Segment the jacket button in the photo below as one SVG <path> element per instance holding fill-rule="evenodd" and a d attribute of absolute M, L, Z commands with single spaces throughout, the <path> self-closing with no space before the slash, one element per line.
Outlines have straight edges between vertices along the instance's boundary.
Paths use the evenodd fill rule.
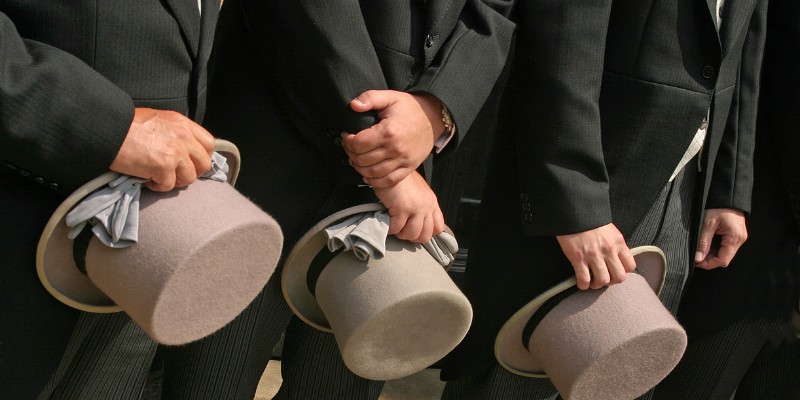
<path fill-rule="evenodd" d="M 33 178 L 34 181 L 39 184 L 45 184 L 45 182 L 44 178 L 38 176 Z"/>
<path fill-rule="evenodd" d="M 335 145 L 342 147 L 341 146 L 343 141 L 341 137 L 335 137 L 333 141 Z"/>
<path fill-rule="evenodd" d="M 24 176 L 25 177 L 30 177 L 31 175 L 32 174 L 28 171 L 23 169 L 19 169 L 18 171 L 20 175 Z"/>
<path fill-rule="evenodd" d="M 59 187 L 57 183 L 53 182 L 49 182 L 51 183 L 48 183 L 48 187 L 53 190 L 58 190 Z"/>
<path fill-rule="evenodd" d="M 437 38 L 430 34 L 429 33 L 426 37 L 425 42 L 425 46 L 428 48 L 432 47 L 435 39 Z"/>
<path fill-rule="evenodd" d="M 522 210 L 526 212 L 532 211 L 531 210 L 531 204 L 526 202 L 522 204 Z"/>
<path fill-rule="evenodd" d="M 527 202 L 529 198 L 527 194 L 528 193 L 520 193 L 520 200 L 523 202 Z"/>
<path fill-rule="evenodd" d="M 714 74 L 714 69 L 711 65 L 707 65 L 703 67 L 702 72 L 702 76 L 707 79 L 713 78 Z"/>
<path fill-rule="evenodd" d="M 529 213 L 524 213 L 523 217 L 525 222 L 529 222 L 528 223 L 532 222 L 532 213 L 527 212 Z"/>

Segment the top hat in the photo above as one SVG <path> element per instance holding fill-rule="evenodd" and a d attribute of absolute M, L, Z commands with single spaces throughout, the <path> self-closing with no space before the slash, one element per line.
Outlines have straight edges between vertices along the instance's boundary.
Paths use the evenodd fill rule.
<path fill-rule="evenodd" d="M 128 248 L 109 248 L 92 235 L 87 247 L 82 249 L 69 239 L 65 219 L 70 210 L 88 195 L 121 175 L 108 172 L 86 183 L 64 200 L 51 217 L 44 229 L 37 248 L 36 265 L 38 275 L 45 288 L 60 301 L 76 309 L 97 313 L 124 311 L 156 341 L 165 344 L 183 344 L 205 337 L 228 323 L 244 309 L 261 290 L 275 269 L 281 249 L 283 237 L 279 226 L 271 217 L 233 188 L 240 162 L 238 150 L 232 143 L 217 139 L 216 151 L 226 157 L 229 166 L 228 183 L 201 179 L 185 187 L 166 192 L 142 191 L 140 199 L 138 242 Z M 85 272 L 79 269 L 76 257 L 82 257 L 85 251 Z"/>
<path fill-rule="evenodd" d="M 578 290 L 574 276 L 538 296 L 515 313 L 501 328 L 495 341 L 495 355 L 499 363 L 510 372 L 523 376 L 549 378 L 565 399 L 621 400 L 635 398 L 656 385 L 673 369 L 683 355 L 687 341 L 685 331 L 658 299 L 666 271 L 666 261 L 663 252 L 655 246 L 643 246 L 632 249 L 639 273 L 631 273 L 623 283 L 593 290 Z"/>
<path fill-rule="evenodd" d="M 345 364 L 352 372 L 367 379 L 382 380 L 395 379 L 413 374 L 433 364 L 455 347 L 465 336 L 472 319 L 472 309 L 467 299 L 452 281 L 443 267 L 419 244 L 398 239 L 390 234 L 386 239 L 386 251 L 383 258 L 361 261 L 350 251 L 332 253 L 327 250 L 325 228 L 356 214 L 386 210 L 382 205 L 375 203 L 348 208 L 326 218 L 310 229 L 297 243 L 288 256 L 282 275 L 282 290 L 290 307 L 298 317 L 315 328 L 334 334 Z"/>

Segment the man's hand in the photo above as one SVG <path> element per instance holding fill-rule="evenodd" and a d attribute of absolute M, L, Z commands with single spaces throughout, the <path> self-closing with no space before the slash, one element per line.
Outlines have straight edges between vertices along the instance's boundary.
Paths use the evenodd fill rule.
<path fill-rule="evenodd" d="M 190 119 L 176 112 L 136 107 L 133 121 L 126 137 L 110 169 L 120 173 L 151 180 L 145 184 L 150 189 L 156 191 L 167 191 L 190 184 L 211 168 L 211 155 L 215 146 L 215 139 L 209 132 Z"/>
<path fill-rule="evenodd" d="M 389 234 L 393 234 L 401 239 L 421 243 L 426 243 L 444 230 L 444 218 L 435 195 L 422 176 L 414 171 L 396 185 L 386 188 L 374 188 L 376 194 L 381 201 L 388 210 L 390 217 L 390 225 Z"/>
<path fill-rule="evenodd" d="M 590 288 L 595 289 L 614 284 L 623 282 L 626 278 L 627 273 L 635 270 L 636 264 L 632 254 L 626 243 L 622 234 L 612 223 L 597 228 L 574 234 L 557 236 L 558 241 L 564 253 L 571 263 L 574 269 L 578 288 L 584 290 Z"/>
<path fill-rule="evenodd" d="M 380 119 L 379 123 L 356 134 L 342 133 L 343 146 L 350 159 L 350 163 L 364 178 L 364 182 L 376 188 L 384 188 L 392 186 L 403 180 L 423 162 L 432 150 L 435 142 L 445 130 L 441 117 L 441 103 L 431 95 L 414 95 L 403 92 L 388 90 L 371 90 L 363 93 L 349 103 L 351 107 L 356 112 L 376 110 Z"/>
<path fill-rule="evenodd" d="M 694 259 L 696 267 L 708 270 L 719 267 L 727 267 L 730 263 L 738 250 L 747 238 L 747 232 L 744 214 L 741 210 L 721 208 L 719 209 L 709 209 L 705 210 L 703 222 Z M 719 248 L 712 248 L 715 235 L 721 236 Z"/>

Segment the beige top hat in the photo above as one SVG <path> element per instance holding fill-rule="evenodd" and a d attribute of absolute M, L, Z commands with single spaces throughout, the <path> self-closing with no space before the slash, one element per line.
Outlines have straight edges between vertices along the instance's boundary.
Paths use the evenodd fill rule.
<path fill-rule="evenodd" d="M 74 254 L 81 252 L 68 237 L 65 219 L 68 212 L 90 193 L 104 186 L 120 175 L 112 172 L 104 174 L 85 184 L 67 198 L 52 215 L 41 236 L 37 251 L 36 264 L 39 277 L 46 289 L 57 299 L 74 308 L 97 313 L 124 311 L 155 340 L 164 344 L 184 344 L 211 334 L 229 322 L 243 310 L 261 290 L 275 269 L 283 241 L 281 229 L 274 220 L 232 187 L 240 164 L 238 149 L 230 142 L 217 140 L 217 152 L 226 157 L 229 166 L 228 183 L 201 179 L 186 187 L 163 193 L 143 190 L 140 199 L 138 242 L 127 248 L 110 248 L 92 236 L 85 251 L 85 273 L 79 270 Z"/>
<path fill-rule="evenodd" d="M 386 253 L 382 259 L 359 260 L 351 251 L 332 253 L 327 250 L 325 228 L 356 214 L 384 210 L 381 204 L 365 204 L 337 212 L 312 227 L 298 242 L 288 256 L 282 278 L 283 293 L 289 305 L 299 318 L 318 329 L 334 334 L 344 361 L 348 368 L 356 374 L 369 379 L 382 380 L 395 379 L 413 374 L 433 364 L 455 347 L 464 337 L 471 323 L 472 311 L 469 302 L 449 277 L 444 269 L 421 245 L 398 239 L 391 235 L 386 238 Z"/>
<path fill-rule="evenodd" d="M 663 252 L 655 246 L 643 246 L 632 249 L 639 274 L 629 274 L 623 283 L 596 290 L 578 290 L 574 276 L 537 297 L 512 316 L 500 330 L 495 343 L 495 355 L 500 364 L 509 371 L 523 376 L 549 378 L 565 399 L 619 400 L 635 398 L 656 385 L 673 369 L 683 355 L 687 341 L 685 331 L 657 298 L 665 278 L 666 262 Z"/>

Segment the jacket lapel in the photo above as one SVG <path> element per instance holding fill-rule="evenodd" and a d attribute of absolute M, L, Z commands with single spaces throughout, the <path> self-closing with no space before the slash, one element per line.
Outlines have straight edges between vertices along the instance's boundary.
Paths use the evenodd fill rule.
<path fill-rule="evenodd" d="M 205 62 L 209 55 L 211 50 L 220 4 L 219 0 L 202 0 L 202 14 L 200 21 L 199 49 L 197 53 L 199 59 Z"/>
<path fill-rule="evenodd" d="M 183 33 L 193 55 L 197 56 L 200 37 L 200 12 L 198 8 L 198 4 L 196 0 L 166 0 L 166 2 L 172 10 L 177 21 Z M 204 0 L 203 5 L 204 9 L 209 6 L 209 2 Z"/>
<path fill-rule="evenodd" d="M 737 37 L 749 20 L 753 10 L 753 1 L 749 0 L 726 0 L 726 4 L 722 18 L 722 24 L 719 35 L 722 46 L 722 54 L 725 55 L 730 47 L 738 38 Z"/>

